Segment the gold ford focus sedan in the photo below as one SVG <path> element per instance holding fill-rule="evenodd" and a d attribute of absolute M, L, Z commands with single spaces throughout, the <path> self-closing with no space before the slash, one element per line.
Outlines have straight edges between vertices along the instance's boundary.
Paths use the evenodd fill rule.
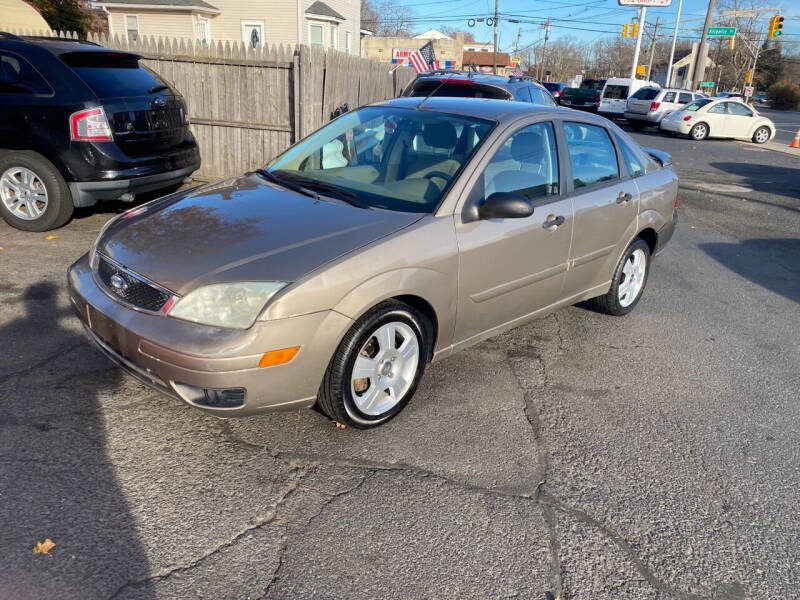
<path fill-rule="evenodd" d="M 599 309 L 616 316 L 631 312 L 642 296 L 653 257 L 668 243 L 676 224 L 677 180 L 668 155 L 641 147 L 610 121 L 587 113 L 499 100 L 431 97 L 394 99 L 344 114 L 285 151 L 262 170 L 168 196 L 125 212 L 106 223 L 91 250 L 68 269 L 71 300 L 90 337 L 101 350 L 128 372 L 165 393 L 218 416 L 237 416 L 316 405 L 334 420 L 362 428 L 380 425 L 398 414 L 411 399 L 428 364 L 503 331 L 582 300 L 593 299 Z"/>

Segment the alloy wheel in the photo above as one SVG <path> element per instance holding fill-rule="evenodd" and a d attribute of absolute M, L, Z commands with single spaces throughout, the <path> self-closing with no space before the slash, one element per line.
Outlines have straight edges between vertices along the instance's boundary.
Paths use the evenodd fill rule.
<path fill-rule="evenodd" d="M 48 196 L 46 188 L 41 178 L 33 171 L 25 167 L 10 167 L 0 177 L 0 199 L 8 211 L 14 216 L 23 220 L 34 220 L 40 218 L 48 208 Z"/>
<path fill-rule="evenodd" d="M 645 277 L 645 273 L 647 266 L 647 257 L 642 249 L 637 248 L 628 256 L 622 270 L 622 275 L 618 287 L 618 294 L 619 304 L 623 307 L 628 307 L 634 302 L 640 293 L 644 284 Z"/>
<path fill-rule="evenodd" d="M 762 127 L 755 133 L 755 141 L 760 144 L 765 143 L 769 138 L 769 129 Z"/>
<path fill-rule="evenodd" d="M 374 416 L 384 414 L 395 406 L 403 399 L 413 384 L 420 358 L 420 341 L 410 326 L 403 322 L 393 321 L 382 325 L 373 332 L 362 347 L 355 361 L 350 378 L 350 391 L 356 407 L 365 415 Z"/>

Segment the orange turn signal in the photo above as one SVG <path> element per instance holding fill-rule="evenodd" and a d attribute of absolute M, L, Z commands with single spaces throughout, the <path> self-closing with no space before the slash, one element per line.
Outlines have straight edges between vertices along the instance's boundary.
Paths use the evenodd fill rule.
<path fill-rule="evenodd" d="M 267 367 L 274 366 L 286 363 L 292 360 L 299 350 L 299 346 L 270 351 L 269 351 L 264 354 L 260 360 L 259 367 Z"/>

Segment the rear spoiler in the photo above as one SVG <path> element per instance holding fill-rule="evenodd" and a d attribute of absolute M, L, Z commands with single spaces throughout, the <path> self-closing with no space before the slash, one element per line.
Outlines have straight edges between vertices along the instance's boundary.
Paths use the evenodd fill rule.
<path fill-rule="evenodd" d="M 667 153 L 653 148 L 647 147 L 642 147 L 643 150 L 660 162 L 663 167 L 671 166 L 672 162 L 671 155 Z"/>

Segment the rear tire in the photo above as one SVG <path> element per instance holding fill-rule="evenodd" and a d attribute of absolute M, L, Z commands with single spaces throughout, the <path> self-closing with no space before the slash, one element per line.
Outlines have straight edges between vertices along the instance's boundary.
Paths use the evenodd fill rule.
<path fill-rule="evenodd" d="M 771 136 L 771 132 L 768 127 L 762 126 L 757 129 L 752 137 L 752 141 L 757 144 L 764 144 L 769 140 Z"/>
<path fill-rule="evenodd" d="M 649 245 L 643 240 L 638 238 L 631 243 L 623 254 L 614 272 L 610 289 L 606 294 L 592 299 L 594 305 L 600 311 L 613 316 L 623 316 L 632 311 L 638 303 L 642 296 L 647 282 L 651 258 Z"/>
<path fill-rule="evenodd" d="M 701 141 L 707 138 L 709 134 L 708 124 L 700 122 L 694 125 L 689 132 L 689 136 L 696 141 Z"/>
<path fill-rule="evenodd" d="M 371 428 L 386 422 L 398 414 L 413 397 L 431 354 L 432 326 L 424 315 L 409 305 L 395 300 L 389 300 L 376 305 L 360 318 L 345 335 L 329 364 L 318 394 L 317 403 L 320 410 L 333 420 L 361 429 Z"/>
<path fill-rule="evenodd" d="M 629 121 L 630 124 L 634 130 L 639 131 L 644 130 L 647 125 L 647 124 L 640 121 L 634 121 Z"/>
<path fill-rule="evenodd" d="M 71 193 L 64 179 L 54 165 L 40 154 L 30 151 L 10 151 L 0 154 L 0 213 L 8 224 L 20 230 L 42 232 L 62 226 L 71 218 L 74 208 Z"/>

